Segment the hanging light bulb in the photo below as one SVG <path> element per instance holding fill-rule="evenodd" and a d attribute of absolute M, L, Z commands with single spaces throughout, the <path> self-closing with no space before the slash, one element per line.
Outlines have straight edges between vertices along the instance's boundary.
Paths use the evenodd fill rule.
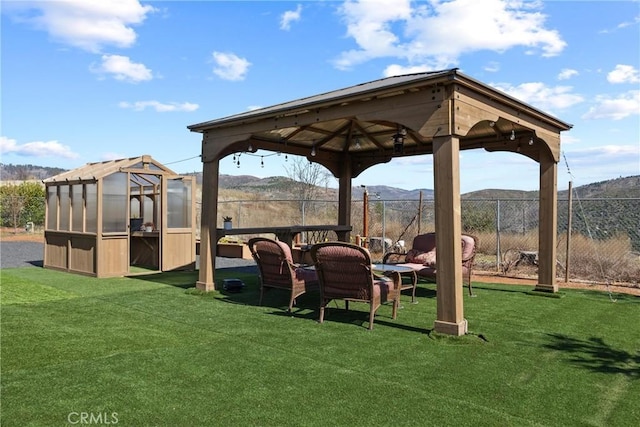
<path fill-rule="evenodd" d="M 360 138 L 356 138 L 355 146 L 355 150 L 356 148 L 357 150 L 361 149 Z"/>
<path fill-rule="evenodd" d="M 530 146 L 534 144 L 534 140 L 532 136 L 529 141 L 529 144 Z"/>
<path fill-rule="evenodd" d="M 288 159 L 288 155 L 286 154 L 285 154 L 285 161 L 286 163 Z"/>
<path fill-rule="evenodd" d="M 261 156 L 261 167 L 264 168 L 264 159 L 263 161 L 264 156 Z"/>
<path fill-rule="evenodd" d="M 510 136 L 510 140 L 512 141 L 516 139 L 515 131 L 513 129 Z"/>
<path fill-rule="evenodd" d="M 249 152 L 253 152 L 253 147 L 251 143 L 249 143 L 248 150 Z"/>
<path fill-rule="evenodd" d="M 310 152 L 311 156 L 316 156 L 316 154 L 315 143 L 312 147 L 311 154 Z"/>

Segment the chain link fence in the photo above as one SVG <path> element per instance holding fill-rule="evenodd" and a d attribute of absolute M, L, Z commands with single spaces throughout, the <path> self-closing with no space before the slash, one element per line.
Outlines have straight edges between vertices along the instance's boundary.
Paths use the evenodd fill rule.
<path fill-rule="evenodd" d="M 587 199 L 574 201 L 558 200 L 557 276 L 560 280 L 606 283 L 628 283 L 636 286 L 640 284 L 640 199 Z M 479 239 L 474 269 L 519 278 L 537 277 L 539 203 L 537 199 L 523 200 L 483 200 L 463 199 L 461 203 L 462 231 Z M 369 199 L 366 216 L 362 200 L 353 202 L 351 215 L 352 241 L 364 236 L 375 260 L 380 261 L 386 252 L 409 250 L 414 236 L 435 230 L 434 200 L 391 200 Z M 234 216 L 234 227 L 274 226 L 296 224 L 308 225 L 333 224 L 337 223 L 338 203 L 331 201 L 254 200 L 250 201 L 219 201 L 219 214 Z M 368 227 L 364 231 L 365 220 Z"/>
<path fill-rule="evenodd" d="M 640 198 L 609 198 L 605 199 L 558 200 L 557 276 L 560 280 L 591 281 L 601 283 L 628 283 L 638 287 L 640 283 Z M 484 200 L 462 199 L 461 204 L 462 231 L 478 238 L 478 246 L 474 269 L 516 277 L 535 277 L 537 272 L 538 224 L 538 200 Z M 351 210 L 352 238 L 355 243 L 357 236 L 365 237 L 374 259 L 380 261 L 386 252 L 409 250 L 414 236 L 435 230 L 434 219 L 434 200 L 385 200 L 371 198 L 365 213 L 362 199 L 353 201 Z M 241 228 L 298 224 L 303 225 L 337 224 L 338 201 L 257 200 L 218 201 L 218 208 L 221 228 L 223 215 L 233 217 L 233 227 Z M 43 230 L 45 198 L 19 200 L 14 196 L 1 196 L 0 204 L 2 226 L 28 231 Z M 315 243 L 312 236 L 302 235 L 302 242 Z M 197 230 L 200 230 L 200 203 L 197 207 Z"/>

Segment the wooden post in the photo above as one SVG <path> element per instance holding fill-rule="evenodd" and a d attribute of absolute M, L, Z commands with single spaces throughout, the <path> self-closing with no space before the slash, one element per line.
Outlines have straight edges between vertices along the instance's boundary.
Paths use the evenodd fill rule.
<path fill-rule="evenodd" d="M 217 241 L 217 209 L 219 170 L 219 160 L 215 160 L 203 163 L 202 203 L 201 214 L 201 233 L 199 275 L 199 279 L 196 283 L 196 287 L 201 290 L 210 291 L 215 290 L 215 283 L 214 278 Z"/>
<path fill-rule="evenodd" d="M 351 214 L 352 192 L 352 175 L 351 162 L 345 161 L 342 165 L 339 180 L 339 196 L 338 219 L 338 225 L 351 225 Z M 351 234 L 347 233 L 345 235 L 347 243 L 348 242 Z"/>
<path fill-rule="evenodd" d="M 366 187 L 365 187 L 363 195 L 363 230 L 362 235 L 365 239 L 363 247 L 367 248 L 368 246 L 368 227 L 368 193 Z"/>
<path fill-rule="evenodd" d="M 558 288 L 556 281 L 556 251 L 557 229 L 557 164 L 550 154 L 541 153 L 540 164 L 540 177 L 539 238 L 539 256 L 538 283 L 535 289 L 536 291 L 557 292 Z"/>
<path fill-rule="evenodd" d="M 433 138 L 434 168 L 436 247 L 437 255 L 437 319 L 433 328 L 438 332 L 453 335 L 463 335 L 467 333 L 467 322 L 463 315 L 463 284 L 461 267 L 462 263 L 461 232 L 460 180 L 459 171 L 459 138 L 451 136 Z"/>

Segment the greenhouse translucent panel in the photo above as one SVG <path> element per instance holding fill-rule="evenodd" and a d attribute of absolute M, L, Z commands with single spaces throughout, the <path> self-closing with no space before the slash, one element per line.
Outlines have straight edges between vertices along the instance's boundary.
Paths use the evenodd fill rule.
<path fill-rule="evenodd" d="M 131 198 L 130 203 L 130 218 L 141 218 L 141 207 L 140 200 L 137 198 Z"/>
<path fill-rule="evenodd" d="M 71 185 L 72 191 L 72 197 L 71 201 L 72 213 L 72 230 L 78 232 L 83 232 L 83 210 L 84 206 L 83 195 L 83 185 L 81 184 Z"/>
<path fill-rule="evenodd" d="M 57 230 L 57 219 L 58 207 L 57 203 L 58 201 L 57 192 L 58 186 L 48 186 L 47 189 L 47 209 L 48 215 L 47 220 L 47 224 L 46 228 L 49 230 Z"/>
<path fill-rule="evenodd" d="M 70 231 L 70 186 L 64 185 L 59 187 L 60 188 L 59 201 L 60 205 L 59 214 L 60 215 L 59 222 L 59 230 L 66 231 Z"/>
<path fill-rule="evenodd" d="M 154 208 L 155 204 L 154 203 L 154 198 L 151 196 L 144 196 L 143 203 L 143 213 L 142 217 L 145 223 L 149 223 L 150 222 L 155 224 L 159 224 L 155 217 Z M 159 201 L 159 196 L 158 199 Z"/>
<path fill-rule="evenodd" d="M 103 201 L 102 205 L 103 215 L 103 232 L 127 232 L 127 215 L 129 206 L 127 200 L 128 178 L 126 173 L 115 173 L 103 179 Z"/>
<path fill-rule="evenodd" d="M 85 204 L 86 214 L 86 224 L 85 231 L 93 233 L 97 232 L 97 215 L 98 211 L 97 206 L 97 184 L 86 184 Z"/>
<path fill-rule="evenodd" d="M 192 207 L 191 192 L 191 182 L 178 179 L 173 179 L 168 181 L 167 193 L 168 201 L 168 228 L 191 228 L 191 211 Z"/>

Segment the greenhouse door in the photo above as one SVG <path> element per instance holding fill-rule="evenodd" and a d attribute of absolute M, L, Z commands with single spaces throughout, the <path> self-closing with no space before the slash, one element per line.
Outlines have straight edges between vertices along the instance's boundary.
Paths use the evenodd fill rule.
<path fill-rule="evenodd" d="M 195 201 L 196 189 L 195 176 L 165 176 L 163 180 L 163 198 L 166 202 L 166 208 L 162 212 L 161 243 L 161 265 L 162 271 L 177 270 L 191 270 L 195 268 L 196 252 L 196 222 Z"/>

